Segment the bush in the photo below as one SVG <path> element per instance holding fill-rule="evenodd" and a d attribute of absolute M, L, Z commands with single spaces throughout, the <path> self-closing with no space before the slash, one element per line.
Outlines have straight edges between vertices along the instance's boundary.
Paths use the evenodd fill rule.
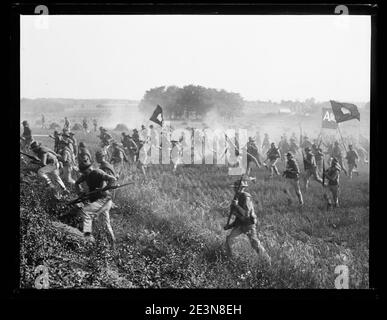
<path fill-rule="evenodd" d="M 49 129 L 51 130 L 55 130 L 59 128 L 60 130 L 61 126 L 57 123 L 54 122 L 50 124 Z"/>
<path fill-rule="evenodd" d="M 75 123 L 71 129 L 73 131 L 78 131 L 83 130 L 83 128 L 81 124 L 77 123 Z"/>
<path fill-rule="evenodd" d="M 117 124 L 117 125 L 114 130 L 117 131 L 129 131 L 128 127 L 124 124 Z"/>

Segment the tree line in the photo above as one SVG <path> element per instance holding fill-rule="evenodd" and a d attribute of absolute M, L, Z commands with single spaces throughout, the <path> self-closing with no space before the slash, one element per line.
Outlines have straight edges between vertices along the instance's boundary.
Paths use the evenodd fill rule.
<path fill-rule="evenodd" d="M 172 119 L 186 118 L 187 114 L 194 114 L 199 118 L 205 116 L 205 114 L 211 111 L 215 111 L 221 116 L 226 117 L 230 117 L 241 111 L 244 105 L 244 101 L 240 94 L 211 88 L 207 88 L 202 86 L 188 85 L 181 88 L 174 86 L 163 86 L 150 89 L 145 93 L 143 98 L 140 102 L 139 107 L 140 111 L 146 114 L 151 114 L 158 103 L 163 109 L 165 119 Z"/>

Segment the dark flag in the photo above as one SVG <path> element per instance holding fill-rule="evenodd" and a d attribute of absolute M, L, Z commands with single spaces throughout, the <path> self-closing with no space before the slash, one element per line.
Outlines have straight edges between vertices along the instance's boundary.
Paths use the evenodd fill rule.
<path fill-rule="evenodd" d="M 358 119 L 360 122 L 360 114 L 356 105 L 348 103 L 342 103 L 335 101 L 331 100 L 330 102 L 332 107 L 332 110 L 334 114 L 336 122 L 338 123 L 354 119 Z"/>
<path fill-rule="evenodd" d="M 162 109 L 160 105 L 157 105 L 157 106 L 150 119 L 152 121 L 162 126 L 163 122 L 163 113 Z"/>

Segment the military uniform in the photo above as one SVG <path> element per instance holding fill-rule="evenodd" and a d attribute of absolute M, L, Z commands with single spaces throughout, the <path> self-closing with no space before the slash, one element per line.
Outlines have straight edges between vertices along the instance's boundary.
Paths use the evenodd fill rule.
<path fill-rule="evenodd" d="M 333 205 L 336 207 L 340 206 L 339 205 L 338 197 L 339 195 L 339 186 L 340 168 L 338 164 L 338 161 L 334 158 L 332 161 L 331 166 L 325 172 L 325 177 L 328 181 L 328 189 L 331 193 L 333 200 Z M 325 195 L 328 202 L 329 206 L 331 202 L 328 195 Z"/>
<path fill-rule="evenodd" d="M 36 154 L 39 159 L 41 160 L 42 166 L 38 171 L 38 176 L 44 179 L 49 187 L 55 192 L 55 196 L 59 198 L 60 195 L 57 189 L 57 184 L 61 189 L 63 193 L 69 193 L 67 189 L 59 175 L 59 162 L 56 153 L 46 147 L 42 146 L 36 142 L 32 142 L 31 147 L 32 151 Z"/>
<path fill-rule="evenodd" d="M 322 172 L 323 164 L 324 154 L 320 148 L 315 144 L 313 144 L 312 147 L 312 152 L 315 158 L 317 168 L 318 172 Z"/>
<path fill-rule="evenodd" d="M 265 152 L 270 148 L 270 143 L 268 134 L 266 134 L 265 133 L 264 138 L 262 145 L 262 151 Z"/>
<path fill-rule="evenodd" d="M 281 158 L 281 155 L 279 149 L 275 147 L 274 143 L 272 143 L 271 147 L 267 153 L 267 160 L 269 161 L 270 177 L 273 177 L 273 173 L 276 173 L 274 174 L 279 175 L 279 172 L 277 166 L 276 168 L 276 164 L 279 158 Z"/>
<path fill-rule="evenodd" d="M 112 163 L 114 167 L 116 172 L 117 172 L 118 177 L 120 177 L 122 173 L 124 164 L 123 161 L 128 162 L 128 160 L 126 156 L 125 151 L 115 143 L 113 143 L 113 147 L 112 154 L 110 161 L 111 165 Z"/>
<path fill-rule="evenodd" d="M 342 151 L 337 142 L 336 141 L 332 149 L 331 156 L 331 157 L 336 159 L 338 162 L 340 166 L 343 170 L 345 173 L 346 171 L 346 170 L 344 166 L 343 161 Z"/>
<path fill-rule="evenodd" d="M 242 234 L 246 234 L 250 241 L 252 248 L 256 251 L 259 256 L 263 257 L 266 261 L 270 263 L 271 259 L 262 245 L 258 239 L 256 227 L 257 219 L 251 197 L 251 195 L 242 189 L 242 190 L 237 193 L 236 196 L 231 205 L 231 212 L 236 216 L 235 220 L 231 225 L 226 227 L 232 228 L 230 233 L 226 239 L 226 245 L 227 253 L 232 257 L 232 244 L 235 238 Z M 247 184 L 243 180 L 240 187 L 247 186 Z M 239 182 L 234 183 L 234 189 L 235 187 Z"/>
<path fill-rule="evenodd" d="M 138 151 L 138 149 L 137 145 L 133 139 L 127 134 L 123 133 L 122 143 L 125 149 L 126 148 L 128 151 L 128 159 L 131 165 L 132 164 L 136 161 L 136 155 Z"/>
<path fill-rule="evenodd" d="M 68 119 L 66 118 L 68 117 L 65 117 L 64 128 L 65 129 L 70 130 L 70 123 Z"/>
<path fill-rule="evenodd" d="M 27 121 L 23 121 L 23 131 L 21 139 L 21 150 L 24 152 L 26 152 L 30 145 L 32 141 L 32 135 L 31 130 Z"/>
<path fill-rule="evenodd" d="M 88 202 L 81 209 L 83 221 L 83 232 L 86 237 L 91 237 L 92 233 L 92 223 L 95 218 L 101 218 L 105 227 L 106 227 L 109 235 L 111 244 L 114 248 L 115 237 L 110 221 L 110 210 L 112 205 L 111 194 L 107 191 L 96 193 L 90 196 Z M 81 183 L 86 182 L 89 192 L 104 188 L 108 184 L 110 185 L 116 181 L 115 177 L 107 174 L 103 171 L 99 169 L 92 169 L 91 165 L 86 165 L 81 162 L 80 167 L 83 174 L 76 182 L 75 184 L 78 191 L 82 191 L 79 187 Z"/>
<path fill-rule="evenodd" d="M 305 178 L 304 176 L 305 184 L 305 188 L 307 191 L 309 184 L 310 178 L 313 176 L 317 182 L 322 183 L 322 180 L 319 175 L 317 171 L 317 166 L 315 158 L 310 148 L 305 148 L 306 154 L 304 160 Z"/>
<path fill-rule="evenodd" d="M 64 180 L 72 185 L 76 182 L 72 178 L 73 167 L 74 169 L 75 164 L 73 160 L 73 155 L 68 143 L 61 148 L 60 152 L 62 160 L 61 160 L 63 164 L 63 174 Z"/>
<path fill-rule="evenodd" d="M 348 166 L 348 175 L 351 180 L 352 178 L 353 171 L 354 172 L 358 172 L 356 171 L 357 167 L 357 162 L 359 158 L 358 153 L 350 147 L 350 149 L 347 153 L 346 157 Z"/>
<path fill-rule="evenodd" d="M 300 171 L 297 162 L 291 153 L 287 153 L 287 157 L 286 168 L 284 174 L 283 174 L 292 188 L 293 188 L 298 198 L 300 206 L 301 205 L 303 205 L 303 198 L 300 187 L 299 180 Z M 286 187 L 285 192 L 288 196 L 288 201 L 290 205 L 291 201 L 289 190 Z"/>
<path fill-rule="evenodd" d="M 258 168 L 261 168 L 259 167 L 263 165 L 262 164 L 258 150 L 258 148 L 253 138 L 249 138 L 249 142 L 247 144 L 247 175 L 248 173 L 249 175 L 251 162 L 255 163 Z"/>

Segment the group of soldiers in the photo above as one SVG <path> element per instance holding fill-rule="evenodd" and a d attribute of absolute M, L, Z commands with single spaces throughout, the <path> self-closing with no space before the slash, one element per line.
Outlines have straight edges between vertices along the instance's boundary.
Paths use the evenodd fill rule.
<path fill-rule="evenodd" d="M 109 193 L 109 188 L 117 184 L 124 173 L 124 162 L 131 164 L 136 164 L 146 178 L 145 169 L 148 163 L 147 159 L 154 148 L 160 150 L 163 143 L 169 143 L 168 151 L 177 150 L 177 158 L 181 157 L 181 151 L 185 144 L 185 138 L 184 134 L 175 139 L 171 135 L 171 128 L 164 129 L 163 133 L 160 137 L 152 125 L 148 128 L 142 125 L 140 130 L 133 129 L 132 134 L 122 132 L 121 143 L 113 139 L 112 135 L 104 127 L 99 127 L 100 148 L 94 156 L 99 168 L 93 168 L 93 157 L 84 142 L 78 143 L 73 132 L 70 131 L 70 123 L 66 117 L 62 132 L 55 131 L 50 137 L 54 139 L 54 151 L 32 139 L 31 131 L 27 121 L 23 121 L 23 132 L 21 138 L 21 151 L 26 152 L 31 150 L 39 163 L 38 175 L 45 180 L 49 188 L 54 191 L 55 196 L 59 199 L 70 194 L 66 184 L 74 188 L 81 198 L 85 193 L 90 194 L 85 203 L 79 207 L 83 218 L 83 230 L 85 237 L 88 241 L 93 241 L 92 230 L 92 221 L 97 216 L 101 218 L 108 231 L 110 243 L 114 249 L 115 243 L 115 237 L 110 222 L 109 213 L 114 204 L 114 193 Z M 249 238 L 252 246 L 256 251 L 266 262 L 270 263 L 271 259 L 257 238 L 256 229 L 257 218 L 255 214 L 251 194 L 245 191 L 250 180 L 251 164 L 255 163 L 258 168 L 265 166 L 270 173 L 269 178 L 281 175 L 277 167 L 277 162 L 281 159 L 285 161 L 285 169 L 283 174 L 290 188 L 294 190 L 301 207 L 304 203 L 300 185 L 301 173 L 296 157 L 297 152 L 301 149 L 304 167 L 304 191 L 308 190 L 309 182 L 312 177 L 330 193 L 324 191 L 324 197 L 329 207 L 339 207 L 339 178 L 342 170 L 351 178 L 357 167 L 359 156 L 351 144 L 344 158 L 338 142 L 334 142 L 332 146 L 326 145 L 328 151 L 324 152 L 320 146 L 322 142 L 311 143 L 306 136 L 298 147 L 294 136 L 290 140 L 289 144 L 283 136 L 278 146 L 270 140 L 266 133 L 262 146 L 258 146 L 254 137 L 249 137 L 247 144 L 243 147 L 239 146 L 236 139 L 235 145 L 230 139 L 226 139 L 230 146 L 234 147 L 236 157 L 240 155 L 242 148 L 247 148 L 247 169 L 241 179 L 233 184 L 235 195 L 231 205 L 230 217 L 235 215 L 235 221 L 226 225 L 225 230 L 232 229 L 226 240 L 227 252 L 232 256 L 232 241 L 241 234 L 246 234 Z M 284 191 L 288 196 L 289 205 L 292 201 L 288 186 L 287 186 Z M 329 154 L 328 168 L 325 169 L 325 154 Z M 348 171 L 344 168 L 343 159 L 347 160 Z M 177 164 L 182 162 L 175 161 L 173 170 L 176 171 Z M 262 161 L 262 150 L 266 155 L 266 159 Z"/>

